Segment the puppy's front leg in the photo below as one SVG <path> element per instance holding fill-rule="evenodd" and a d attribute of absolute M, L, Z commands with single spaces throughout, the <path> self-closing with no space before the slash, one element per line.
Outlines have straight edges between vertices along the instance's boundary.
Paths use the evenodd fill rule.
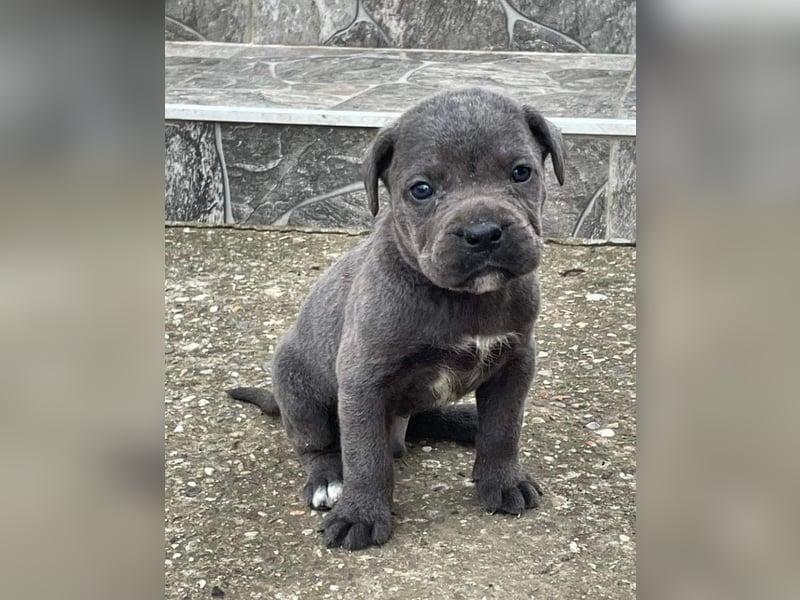
<path fill-rule="evenodd" d="M 386 413 L 384 399 L 378 389 L 370 389 L 363 386 L 349 386 L 340 384 L 338 410 L 343 464 L 344 486 L 342 497 L 326 517 L 323 525 L 325 540 L 328 547 L 342 546 L 349 550 L 356 550 L 372 545 L 380 545 L 387 541 L 391 532 L 391 510 L 394 478 L 393 465 L 389 449 Z"/>
<path fill-rule="evenodd" d="M 534 350 L 530 347 L 521 347 L 514 350 L 514 354 L 504 366 L 488 381 L 479 387 L 476 393 L 478 416 L 478 431 L 476 439 L 476 459 L 473 470 L 477 494 L 486 509 L 492 512 L 503 512 L 518 515 L 524 510 L 538 505 L 542 490 L 538 483 L 524 471 L 518 461 L 519 441 L 526 397 L 534 374 Z"/>

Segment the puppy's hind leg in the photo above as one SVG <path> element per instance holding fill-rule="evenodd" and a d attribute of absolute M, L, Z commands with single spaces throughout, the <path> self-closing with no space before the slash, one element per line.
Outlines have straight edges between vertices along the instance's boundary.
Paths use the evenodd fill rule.
<path fill-rule="evenodd" d="M 461 404 L 433 408 L 412 415 L 407 429 L 406 438 L 411 439 L 433 439 L 453 441 L 465 444 L 474 444 L 476 439 L 478 424 L 477 408 L 475 404 Z"/>
<path fill-rule="evenodd" d="M 300 355 L 289 348 L 284 347 L 274 360 L 273 387 L 280 409 L 281 418 L 291 443 L 307 473 L 307 480 L 302 492 L 307 504 L 314 509 L 325 510 L 332 508 L 341 495 L 343 477 L 335 394 L 328 390 L 314 370 L 305 366 Z"/>

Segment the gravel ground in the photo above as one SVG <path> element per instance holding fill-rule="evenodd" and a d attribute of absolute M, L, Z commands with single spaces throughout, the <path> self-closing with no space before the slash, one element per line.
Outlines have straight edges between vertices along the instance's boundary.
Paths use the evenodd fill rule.
<path fill-rule="evenodd" d="M 352 553 L 324 548 L 318 530 L 322 515 L 303 506 L 300 493 L 304 475 L 278 422 L 262 415 L 257 408 L 229 400 L 223 390 L 238 385 L 261 385 L 269 380 L 261 365 L 271 357 L 277 339 L 291 323 L 309 286 L 340 254 L 359 240 L 357 234 L 167 228 L 165 285 L 166 353 L 165 430 L 166 445 L 165 536 L 166 598 L 348 598 L 590 598 L 635 598 L 635 360 L 635 248 L 626 247 L 575 247 L 548 243 L 542 268 L 543 310 L 537 325 L 538 373 L 530 394 L 521 444 L 523 462 L 545 487 L 544 505 L 519 517 L 484 514 L 474 497 L 470 475 L 473 449 L 435 441 L 419 442 L 396 466 L 394 535 L 385 546 Z"/>

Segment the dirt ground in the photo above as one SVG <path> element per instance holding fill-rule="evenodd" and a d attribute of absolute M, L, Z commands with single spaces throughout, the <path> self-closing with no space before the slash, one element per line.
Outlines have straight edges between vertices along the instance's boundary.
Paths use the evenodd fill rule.
<path fill-rule="evenodd" d="M 291 323 L 309 286 L 341 253 L 361 239 L 355 234 L 167 228 L 165 285 L 166 353 L 165 429 L 166 446 L 165 537 L 166 598 L 290 599 L 309 598 L 453 598 L 617 599 L 635 597 L 636 391 L 635 247 L 578 247 L 547 243 L 541 272 L 543 299 L 537 329 L 538 373 L 531 389 L 522 440 L 522 461 L 545 488 L 544 505 L 519 517 L 486 514 L 475 499 L 471 482 L 472 448 L 429 440 L 416 444 L 396 466 L 394 533 L 387 545 L 355 552 L 325 548 L 317 531 L 323 515 L 305 507 L 300 496 L 304 475 L 278 422 L 261 414 L 257 408 L 230 400 L 223 391 L 238 385 L 262 385 L 269 381 L 262 366 L 271 356 L 277 339 Z"/>

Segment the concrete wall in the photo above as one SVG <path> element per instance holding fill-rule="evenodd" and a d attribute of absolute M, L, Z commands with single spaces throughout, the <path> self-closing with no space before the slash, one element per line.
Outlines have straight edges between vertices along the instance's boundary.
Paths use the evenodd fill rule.
<path fill-rule="evenodd" d="M 165 37 L 170 40 L 199 40 L 264 44 L 329 45 L 337 46 L 488 50 L 502 50 L 614 53 L 635 53 L 635 0 L 226 0 L 225 0 L 166 0 Z"/>

